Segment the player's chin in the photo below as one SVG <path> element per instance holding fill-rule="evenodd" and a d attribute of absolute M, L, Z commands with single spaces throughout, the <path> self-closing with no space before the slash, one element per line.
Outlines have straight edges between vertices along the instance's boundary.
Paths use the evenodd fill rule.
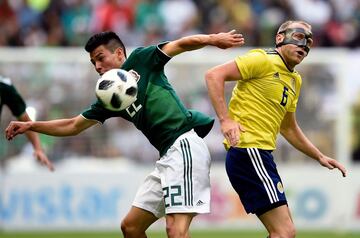
<path fill-rule="evenodd" d="M 303 60 L 305 56 L 296 55 L 294 58 L 294 62 L 297 64 L 300 64 Z"/>

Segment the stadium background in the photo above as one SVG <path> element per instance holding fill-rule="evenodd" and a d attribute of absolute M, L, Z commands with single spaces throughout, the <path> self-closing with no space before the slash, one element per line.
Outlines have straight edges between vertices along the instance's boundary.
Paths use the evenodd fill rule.
<path fill-rule="evenodd" d="M 342 179 L 339 173 L 322 169 L 310 159 L 297 152 L 280 137 L 275 154 L 283 177 L 296 224 L 302 232 L 300 237 L 321 237 L 315 230 L 328 231 L 325 237 L 351 237 L 351 232 L 360 237 L 360 110 L 360 82 L 358 76 L 360 61 L 360 0 L 277 0 L 222 0 L 197 1 L 183 0 L 159 1 L 155 0 L 91 1 L 72 0 L 54 1 L 39 0 L 11 1 L 1 0 L 0 5 L 0 74 L 10 77 L 28 104 L 28 111 L 37 121 L 76 116 L 94 101 L 94 86 L 98 77 L 90 65 L 88 57 L 82 46 L 92 33 L 109 29 L 117 32 L 128 47 L 128 55 L 135 46 L 146 45 L 195 33 L 211 33 L 236 29 L 244 34 L 247 47 L 223 51 L 209 47 L 196 52 L 186 53 L 173 59 L 166 68 L 169 79 L 187 106 L 214 115 L 208 99 L 203 78 L 206 70 L 214 65 L 225 62 L 253 47 L 273 47 L 273 36 L 280 23 L 288 18 L 300 18 L 312 23 L 316 46 L 298 69 L 303 76 L 304 83 L 297 113 L 300 124 L 308 136 L 321 150 L 345 164 L 349 171 L 349 178 Z M 75 137 L 63 138 L 41 136 L 49 158 L 55 162 L 56 172 L 50 173 L 35 163 L 31 156 L 31 147 L 23 136 L 9 143 L 0 136 L 0 237 L 11 235 L 20 237 L 17 232 L 45 232 L 42 237 L 55 237 L 57 231 L 117 231 L 121 217 L 127 212 L 137 187 L 151 169 L 158 155 L 141 134 L 121 119 L 110 119 L 103 125 L 91 129 Z M 213 158 L 212 175 L 213 197 L 212 214 L 200 217 L 192 226 L 203 237 L 209 226 L 215 231 L 231 230 L 236 233 L 235 237 L 249 237 L 247 230 L 255 231 L 255 237 L 265 237 L 263 229 L 254 217 L 245 215 L 241 205 L 229 186 L 223 167 L 224 152 L 221 142 L 222 138 L 218 123 L 206 139 Z M 4 107 L 1 120 L 1 132 L 12 118 L 10 112 Z M 154 231 L 163 231 L 163 220 L 153 226 Z M 231 85 L 227 85 L 228 95 L 231 91 Z M 232 237 L 222 234 L 214 237 Z M 106 237 L 102 234 L 94 237 Z M 81 237 L 79 232 L 74 237 Z"/>

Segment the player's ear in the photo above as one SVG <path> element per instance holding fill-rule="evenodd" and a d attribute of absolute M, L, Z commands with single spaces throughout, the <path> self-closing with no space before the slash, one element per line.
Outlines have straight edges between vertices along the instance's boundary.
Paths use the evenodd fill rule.
<path fill-rule="evenodd" d="M 121 47 L 117 47 L 119 48 L 116 48 L 115 52 L 114 52 L 120 60 L 122 58 L 125 57 L 123 50 Z"/>
<path fill-rule="evenodd" d="M 282 42 L 283 42 L 285 36 L 283 35 L 285 34 L 281 34 L 277 33 L 276 36 L 276 45 L 277 45 Z"/>

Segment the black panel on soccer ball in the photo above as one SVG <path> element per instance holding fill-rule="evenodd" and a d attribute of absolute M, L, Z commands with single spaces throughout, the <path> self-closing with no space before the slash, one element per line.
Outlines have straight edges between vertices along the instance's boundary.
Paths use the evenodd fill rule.
<path fill-rule="evenodd" d="M 104 80 L 100 82 L 98 89 L 101 90 L 106 90 L 111 87 L 114 83 L 114 81 L 108 80 Z"/>
<path fill-rule="evenodd" d="M 122 102 L 118 94 L 114 93 L 113 93 L 110 103 L 112 107 L 116 109 L 120 108 L 120 107 L 122 103 Z"/>
<path fill-rule="evenodd" d="M 137 93 L 137 88 L 135 87 L 131 87 L 127 89 L 125 93 L 126 94 L 131 96 L 135 96 Z"/>
<path fill-rule="evenodd" d="M 117 74 L 123 82 L 126 82 L 127 80 L 126 76 L 120 71 L 118 71 Z"/>

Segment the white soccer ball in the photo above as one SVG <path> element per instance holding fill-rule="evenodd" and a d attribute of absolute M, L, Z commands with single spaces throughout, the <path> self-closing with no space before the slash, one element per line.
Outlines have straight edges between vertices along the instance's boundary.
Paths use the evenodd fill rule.
<path fill-rule="evenodd" d="M 98 80 L 96 86 L 95 92 L 98 99 L 103 105 L 107 109 L 113 111 L 120 111 L 125 109 L 135 102 L 137 98 L 137 90 L 138 92 L 137 82 L 134 75 L 125 70 L 119 69 L 111 69 L 102 75 Z"/>

